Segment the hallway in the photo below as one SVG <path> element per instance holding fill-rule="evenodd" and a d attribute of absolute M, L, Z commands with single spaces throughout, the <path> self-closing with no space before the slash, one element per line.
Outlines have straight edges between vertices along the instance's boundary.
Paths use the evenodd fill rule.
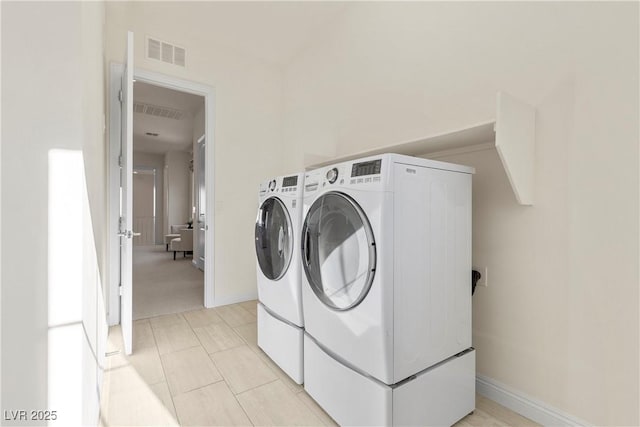
<path fill-rule="evenodd" d="M 153 246 L 134 246 L 133 257 L 133 319 L 143 319 L 156 316 L 192 310 L 204 307 L 204 273 L 193 266 L 191 256 L 184 257 L 180 252 L 174 261 L 172 252 L 166 252 L 164 244 Z"/>

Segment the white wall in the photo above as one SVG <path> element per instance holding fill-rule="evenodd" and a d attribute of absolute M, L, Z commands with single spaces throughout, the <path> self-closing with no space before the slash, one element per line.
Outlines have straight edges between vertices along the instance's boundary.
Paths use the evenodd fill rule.
<path fill-rule="evenodd" d="M 257 296 L 253 236 L 257 196 L 257 184 L 265 178 L 282 172 L 282 78 L 280 70 L 274 66 L 252 58 L 218 44 L 215 40 L 201 37 L 205 29 L 191 27 L 189 16 L 201 16 L 203 4 L 196 2 L 182 3 L 148 2 L 107 2 L 107 60 L 123 62 L 126 30 L 131 30 L 135 33 L 136 67 L 166 74 L 215 87 L 215 123 L 214 134 L 209 136 L 209 143 L 214 142 L 215 158 L 214 176 L 215 188 L 215 255 L 214 266 L 216 303 L 232 302 Z M 182 68 L 147 59 L 144 55 L 144 35 L 151 35 L 187 48 L 187 67 Z"/>
<path fill-rule="evenodd" d="M 638 3 L 498 3 L 378 2 L 354 4 L 319 37 L 307 45 L 285 70 L 285 108 L 284 142 L 286 170 L 296 170 L 321 155 L 330 157 L 422 137 L 489 120 L 495 115 L 495 92 L 502 89 L 537 107 L 536 202 L 533 207 L 518 206 L 494 149 L 446 159 L 477 167 L 474 183 L 474 263 L 489 266 L 489 288 L 479 288 L 474 297 L 474 346 L 478 349 L 477 372 L 595 425 L 635 425 L 639 424 L 638 365 L 639 356 L 638 229 Z"/>
<path fill-rule="evenodd" d="M 2 214 L 2 344 L 2 410 L 30 409 L 57 410 L 59 426 L 97 422 L 98 396 L 106 328 L 102 287 L 106 226 L 104 161 L 103 3 L 2 3 L 2 150 L 2 193 L 4 210 Z"/>
<path fill-rule="evenodd" d="M 186 224 L 191 215 L 190 203 L 191 185 L 189 166 L 189 162 L 192 154 L 185 152 L 170 151 L 165 154 L 165 174 L 167 174 L 167 188 L 165 193 L 167 208 L 167 220 L 169 226 L 173 225 Z"/>
<path fill-rule="evenodd" d="M 164 214 L 164 155 L 160 154 L 142 152 L 138 151 L 134 151 L 133 156 L 133 167 L 154 168 L 156 172 L 156 244 L 164 244 L 164 239 L 165 229 L 164 222 L 165 221 Z"/>

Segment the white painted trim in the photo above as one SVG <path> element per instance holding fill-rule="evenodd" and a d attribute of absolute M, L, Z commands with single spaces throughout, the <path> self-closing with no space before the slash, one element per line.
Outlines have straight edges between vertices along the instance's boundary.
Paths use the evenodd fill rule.
<path fill-rule="evenodd" d="M 475 152 L 488 150 L 495 149 L 495 142 L 487 142 L 487 143 L 457 148 L 445 150 L 440 151 L 427 154 L 422 156 L 431 159 L 437 159 L 450 156 Z"/>
<path fill-rule="evenodd" d="M 258 296 L 257 295 L 257 291 L 245 294 L 231 296 L 229 297 L 217 298 L 215 302 L 215 307 L 231 304 L 253 300 L 257 300 Z"/>
<path fill-rule="evenodd" d="M 169 76 L 163 74 L 135 68 L 133 79 L 168 88 L 205 97 L 205 135 L 209 135 L 207 143 L 205 177 L 206 193 L 207 229 L 205 246 L 204 297 L 204 307 L 211 307 L 221 304 L 215 300 L 215 274 L 214 267 L 215 253 L 214 218 L 215 196 L 214 178 L 215 166 L 214 159 L 215 149 L 215 97 L 214 88 L 210 86 Z M 119 279 L 119 239 L 116 235 L 119 215 L 118 209 L 119 203 L 119 172 L 118 159 L 120 147 L 119 135 L 120 119 L 118 96 L 119 85 L 118 81 L 123 69 L 122 64 L 110 63 L 109 115 L 109 254 L 109 290 L 108 313 L 109 326 L 118 324 L 120 319 L 120 301 L 118 293 Z"/>
<path fill-rule="evenodd" d="M 476 375 L 476 391 L 481 395 L 496 402 L 505 407 L 544 426 L 590 426 L 592 425 L 573 416 L 513 389 L 495 380 L 481 375 Z"/>

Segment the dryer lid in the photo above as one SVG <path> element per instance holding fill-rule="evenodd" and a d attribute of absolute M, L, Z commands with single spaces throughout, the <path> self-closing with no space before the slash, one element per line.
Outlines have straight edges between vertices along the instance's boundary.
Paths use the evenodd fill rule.
<path fill-rule="evenodd" d="M 338 310 L 348 310 L 358 305 L 366 296 L 374 279 L 376 264 L 376 252 L 373 232 L 364 212 L 352 198 L 340 192 L 328 192 L 319 197 L 311 206 L 306 216 L 302 231 L 302 251 L 303 267 L 310 286 L 318 298 L 330 308 Z"/>
<path fill-rule="evenodd" d="M 269 279 L 274 280 L 278 280 L 284 276 L 287 271 L 290 264 L 293 252 L 293 234 L 291 220 L 288 212 L 281 200 L 275 197 L 270 197 L 262 203 L 259 209 L 255 227 L 255 246 L 258 263 L 263 274 Z"/>

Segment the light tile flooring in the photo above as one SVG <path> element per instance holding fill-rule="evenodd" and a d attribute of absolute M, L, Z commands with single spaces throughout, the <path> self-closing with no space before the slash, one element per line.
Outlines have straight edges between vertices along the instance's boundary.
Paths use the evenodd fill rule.
<path fill-rule="evenodd" d="M 256 314 L 256 300 L 212 309 L 203 309 L 134 321 L 134 354 L 127 357 L 123 355 L 120 327 L 111 327 L 109 337 L 108 352 L 121 351 L 107 358 L 102 395 L 101 426 L 137 425 L 225 425 L 268 425 L 272 426 L 299 425 L 311 426 L 336 425 L 330 417 L 294 382 L 257 347 Z M 535 426 L 536 424 L 485 398 L 477 396 L 477 410 L 459 422 L 456 426 Z"/>

